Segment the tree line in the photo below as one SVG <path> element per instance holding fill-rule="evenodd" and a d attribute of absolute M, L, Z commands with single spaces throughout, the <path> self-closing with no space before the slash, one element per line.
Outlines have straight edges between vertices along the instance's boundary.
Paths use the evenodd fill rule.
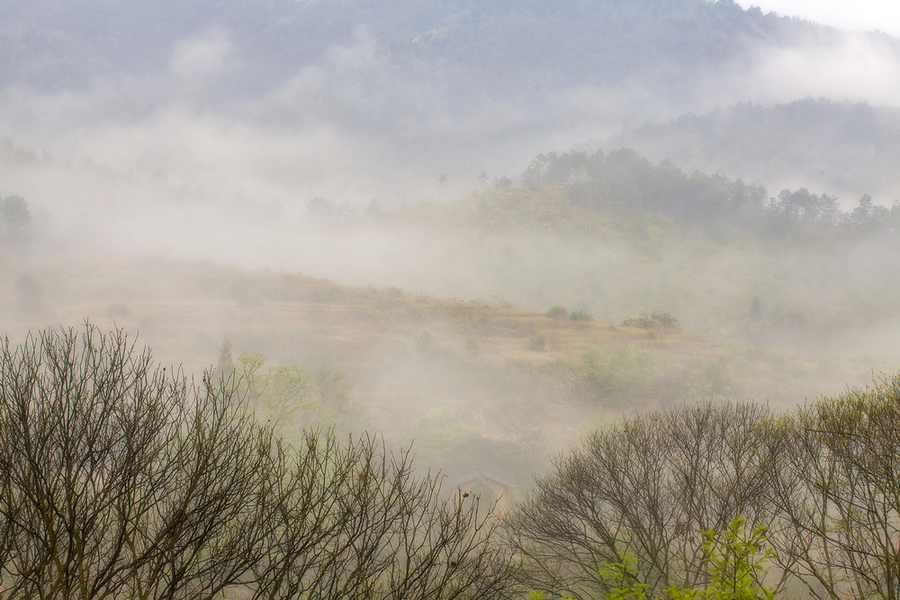
<path fill-rule="evenodd" d="M 750 103 L 741 103 L 701 115 L 685 114 L 665 123 L 648 122 L 615 135 L 608 143 L 612 147 L 632 147 L 659 158 L 668 156 L 679 164 L 706 171 L 717 169 L 757 181 L 804 180 L 829 189 L 864 189 L 873 194 L 893 192 L 896 180 L 896 165 L 900 156 L 900 111 L 896 107 L 872 106 L 867 103 L 808 98 L 788 103 L 766 106 Z"/>
<path fill-rule="evenodd" d="M 105 334 L 88 324 L 81 330 L 51 330 L 29 335 L 21 345 L 0 344 L 0 591 L 8 598 L 363 598 L 382 599 L 523 598 L 530 590 L 580 599 L 619 597 L 625 587 L 650 597 L 696 597 L 696 590 L 719 590 L 728 569 L 739 571 L 743 587 L 825 599 L 857 597 L 896 599 L 900 593 L 900 375 L 881 376 L 871 386 L 812 401 L 784 414 L 757 403 L 705 402 L 634 415 L 591 433 L 535 481 L 531 493 L 504 515 L 465 490 L 442 490 L 440 475 L 416 473 L 410 451 L 392 452 L 373 435 L 352 435 L 344 442 L 329 430 L 306 430 L 290 445 L 250 409 L 242 382 L 210 370 L 198 383 L 155 364 L 148 349 L 139 350 L 120 330 Z M 751 557 L 758 551 L 769 564 L 765 571 Z"/>
<path fill-rule="evenodd" d="M 223 598 L 435 598 L 510 597 L 515 566 L 508 550 L 497 542 L 498 519 L 466 493 L 443 494 L 440 477 L 414 474 L 410 452 L 391 453 L 375 436 L 361 435 L 343 442 L 327 431 L 306 431 L 293 447 L 277 437 L 271 422 L 259 423 L 231 380 L 207 373 L 199 384 L 153 363 L 149 350 L 138 351 L 121 331 L 103 334 L 89 324 L 82 332 L 52 330 L 32 335 L 15 348 L 6 340 L 0 348 L 0 591 L 7 598 Z"/>
<path fill-rule="evenodd" d="M 895 599 L 900 590 L 900 375 L 879 377 L 871 387 L 848 389 L 842 394 L 809 402 L 785 415 L 757 403 L 705 402 L 626 417 L 617 426 L 590 433 L 576 449 L 556 459 L 553 471 L 536 479 L 533 493 L 518 508 L 507 525 L 511 543 L 523 557 L 525 579 L 533 588 L 583 598 L 610 597 L 616 586 L 599 566 L 606 564 L 633 564 L 633 581 L 643 586 L 648 598 L 667 598 L 671 589 L 702 589 L 712 581 L 706 540 L 700 533 L 734 531 L 733 518 L 740 516 L 751 530 L 766 529 L 771 559 L 770 569 L 753 574 L 759 586 L 783 590 L 787 597 Z M 764 550 L 759 539 L 754 550 Z"/>
<path fill-rule="evenodd" d="M 842 211 L 837 197 L 826 194 L 817 195 L 804 188 L 783 191 L 771 199 L 764 187 L 719 175 L 710 175 L 695 171 L 688 175 L 668 159 L 656 164 L 631 149 L 619 149 L 604 153 L 599 150 L 593 154 L 582 152 L 540 154 L 533 160 L 522 176 L 523 185 L 535 189 L 550 186 L 564 186 L 570 203 L 575 206 L 607 211 L 613 214 L 659 213 L 686 227 L 694 226 L 706 230 L 736 227 L 773 237 L 804 236 L 816 233 L 853 233 L 894 232 L 900 230 L 900 202 L 895 201 L 890 208 L 875 204 L 867 194 L 861 197 L 856 208 L 848 212 Z"/>

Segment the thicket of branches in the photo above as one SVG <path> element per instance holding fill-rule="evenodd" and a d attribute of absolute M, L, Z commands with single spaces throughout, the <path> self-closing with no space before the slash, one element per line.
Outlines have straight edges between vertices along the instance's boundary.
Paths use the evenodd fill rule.
<path fill-rule="evenodd" d="M 639 558 L 638 571 L 650 594 L 661 594 L 671 586 L 692 587 L 703 582 L 705 575 L 700 530 L 724 530 L 735 515 L 745 516 L 750 522 L 770 522 L 772 510 L 768 492 L 775 454 L 758 424 L 768 417 L 768 411 L 761 406 L 710 403 L 637 416 L 624 421 L 620 427 L 599 430 L 587 436 L 579 448 L 558 459 L 554 473 L 536 479 L 535 492 L 521 505 L 509 524 L 515 543 L 530 564 L 530 586 L 587 597 L 598 590 L 607 591 L 597 573 L 598 564 L 623 562 L 626 553 Z"/>
<path fill-rule="evenodd" d="M 785 415 L 774 415 L 767 407 L 750 403 L 708 403 L 626 418 L 619 426 L 592 433 L 573 451 L 557 459 L 553 473 L 536 479 L 534 493 L 515 510 L 508 523 L 509 541 L 523 557 L 525 582 L 532 588 L 590 598 L 612 591 L 610 581 L 597 572 L 600 565 L 633 562 L 636 581 L 646 586 L 647 597 L 665 597 L 669 587 L 696 588 L 709 584 L 709 565 L 704 563 L 702 531 L 727 531 L 731 517 L 745 517 L 749 530 L 763 525 L 777 557 L 764 577 L 769 587 L 789 586 L 793 593 L 816 598 L 900 598 L 900 375 L 879 377 L 871 388 L 849 389 L 841 396 L 821 398 Z"/>
<path fill-rule="evenodd" d="M 44 331 L 13 347 L 7 338 L 0 348 L 0 561 L 0 593 L 10 598 L 219 598 L 233 592 L 247 598 L 503 598 L 511 595 L 514 568 L 508 552 L 495 543 L 498 520 L 471 498 L 441 493 L 439 479 L 414 475 L 409 453 L 391 454 L 377 440 L 366 436 L 343 443 L 327 432 L 307 432 L 295 449 L 284 444 L 268 425 L 259 424 L 227 382 L 205 376 L 199 385 L 154 365 L 148 350 L 137 351 L 122 332 L 103 334 L 88 325 L 84 331 Z"/>
<path fill-rule="evenodd" d="M 590 598 L 615 591 L 598 568 L 605 564 L 633 565 L 633 580 L 652 597 L 663 597 L 668 589 L 697 589 L 709 584 L 711 573 L 702 532 L 728 532 L 739 515 L 753 532 L 764 526 L 775 553 L 765 583 L 771 589 L 787 582 L 814 598 L 868 597 L 895 600 L 900 594 L 900 376 L 882 376 L 871 387 L 812 402 L 783 416 L 753 403 L 706 403 L 628 417 L 615 427 L 595 431 L 570 453 L 557 459 L 555 472 L 536 479 L 534 491 L 507 519 L 500 538 L 501 519 L 461 492 L 444 495 L 437 477 L 415 475 L 409 453 L 390 454 L 375 438 L 364 436 L 342 442 L 329 432 L 306 432 L 292 448 L 248 410 L 235 383 L 205 376 L 199 385 L 154 365 L 148 350 L 137 351 L 120 331 L 102 334 L 88 324 L 83 331 L 46 331 L 29 337 L 20 346 L 0 345 L 0 595 L 12 598 L 330 598 L 404 599 L 511 598 L 529 588 Z"/>

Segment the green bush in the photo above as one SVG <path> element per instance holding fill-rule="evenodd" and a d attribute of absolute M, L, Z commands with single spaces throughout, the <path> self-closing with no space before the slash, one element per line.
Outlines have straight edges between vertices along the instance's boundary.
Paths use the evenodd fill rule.
<path fill-rule="evenodd" d="M 31 213 L 25 200 L 21 196 L 13 195 L 0 200 L 0 221 L 4 222 L 11 230 L 17 230 L 25 228 L 30 223 L 31 217 Z"/>
<path fill-rule="evenodd" d="M 744 530 L 745 518 L 735 516 L 728 529 L 718 534 L 711 530 L 701 532 L 704 541 L 702 547 L 705 561 L 709 570 L 710 580 L 705 589 L 690 588 L 680 589 L 673 585 L 667 592 L 673 600 L 773 600 L 778 590 L 768 588 L 760 582 L 765 575 L 765 564 L 776 557 L 775 551 L 770 547 L 765 547 L 767 543 L 767 526 L 758 526 L 749 533 Z"/>
<path fill-rule="evenodd" d="M 533 351 L 543 352 L 546 348 L 547 337 L 545 333 L 539 332 L 532 336 L 529 342 L 529 349 Z"/>
<path fill-rule="evenodd" d="M 546 314 L 547 317 L 561 321 L 565 320 L 569 315 L 568 310 L 563 306 L 559 305 L 555 305 L 548 310 Z"/>
<path fill-rule="evenodd" d="M 673 315 L 669 312 L 663 312 L 655 311 L 649 316 L 633 316 L 626 319 L 620 324 L 624 327 L 634 327 L 648 329 L 673 329 L 677 328 L 678 318 Z"/>
<path fill-rule="evenodd" d="M 640 573 L 634 565 L 637 561 L 632 554 L 625 554 L 620 562 L 608 563 L 602 561 L 598 574 L 603 583 L 609 590 L 600 597 L 604 600 L 644 600 L 647 590 L 650 586 L 639 581 Z"/>
<path fill-rule="evenodd" d="M 569 319 L 573 321 L 585 322 L 593 320 L 592 318 L 587 312 L 578 310 L 579 311 L 574 311 L 569 314 Z"/>

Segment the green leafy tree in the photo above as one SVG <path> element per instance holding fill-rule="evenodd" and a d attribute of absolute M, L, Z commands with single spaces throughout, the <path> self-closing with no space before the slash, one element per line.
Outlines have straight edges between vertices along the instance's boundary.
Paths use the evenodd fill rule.
<path fill-rule="evenodd" d="M 709 530 L 701 532 L 704 558 L 709 571 L 709 581 L 704 588 L 689 588 L 681 589 L 674 586 L 667 591 L 673 600 L 771 600 L 775 598 L 777 591 L 764 585 L 762 581 L 766 573 L 765 566 L 777 555 L 767 542 L 767 527 L 759 526 L 748 533 L 744 528 L 747 519 L 735 516 L 727 529 L 719 533 Z"/>
<path fill-rule="evenodd" d="M 238 368 L 235 372 L 237 389 L 258 412 L 260 416 L 271 421 L 283 435 L 292 436 L 305 427 L 337 427 L 343 430 L 351 430 L 363 416 L 361 409 L 350 402 L 348 389 L 342 373 L 327 367 L 308 369 L 292 365 L 269 365 L 262 354 L 243 351 L 237 357 Z"/>
<path fill-rule="evenodd" d="M 2 199 L 0 202 L 0 217 L 7 226 L 13 230 L 20 230 L 28 226 L 31 220 L 31 213 L 24 198 L 17 195 L 13 195 Z"/>
<path fill-rule="evenodd" d="M 635 566 L 636 560 L 632 554 L 625 554 L 620 562 L 609 563 L 603 562 L 598 570 L 598 575 L 609 590 L 601 596 L 601 600 L 644 600 L 649 586 L 639 581 L 640 573 Z"/>

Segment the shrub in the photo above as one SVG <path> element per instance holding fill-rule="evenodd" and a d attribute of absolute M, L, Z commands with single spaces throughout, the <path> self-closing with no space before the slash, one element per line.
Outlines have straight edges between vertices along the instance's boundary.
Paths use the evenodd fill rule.
<path fill-rule="evenodd" d="M 674 586 L 667 591 L 672 600 L 772 600 L 778 591 L 767 587 L 760 581 L 765 575 L 765 564 L 775 557 L 775 552 L 767 543 L 767 526 L 758 526 L 749 533 L 744 530 L 745 519 L 735 516 L 727 529 L 719 533 L 709 530 L 701 532 L 703 540 L 702 551 L 709 570 L 709 580 L 704 589 L 692 588 L 680 589 Z"/>
<path fill-rule="evenodd" d="M 529 342 L 529 349 L 533 351 L 543 352 L 546 348 L 547 337 L 545 333 L 539 332 L 532 336 Z"/>
<path fill-rule="evenodd" d="M 570 313 L 568 318 L 573 321 L 586 322 L 592 320 L 592 317 L 585 311 L 578 310 Z"/>
<path fill-rule="evenodd" d="M 657 324 L 663 327 L 676 327 L 678 323 L 678 318 L 673 315 L 669 312 L 662 312 L 654 311 L 650 318 L 652 323 Z"/>
<path fill-rule="evenodd" d="M 547 317 L 554 319 L 558 321 L 562 321 L 566 319 L 569 315 L 568 310 L 563 306 L 559 305 L 555 305 L 548 310 L 546 314 Z"/>
<path fill-rule="evenodd" d="M 624 327 L 634 327 L 648 329 L 672 329 L 677 328 L 678 318 L 673 315 L 669 312 L 663 312 L 655 311 L 649 316 L 633 316 L 626 319 L 620 325 Z"/>
<path fill-rule="evenodd" d="M 634 565 L 636 560 L 632 554 L 625 554 L 620 562 L 611 563 L 603 562 L 598 570 L 598 574 L 608 590 L 601 598 L 605 600 L 645 600 L 648 585 L 639 582 L 640 573 Z"/>

